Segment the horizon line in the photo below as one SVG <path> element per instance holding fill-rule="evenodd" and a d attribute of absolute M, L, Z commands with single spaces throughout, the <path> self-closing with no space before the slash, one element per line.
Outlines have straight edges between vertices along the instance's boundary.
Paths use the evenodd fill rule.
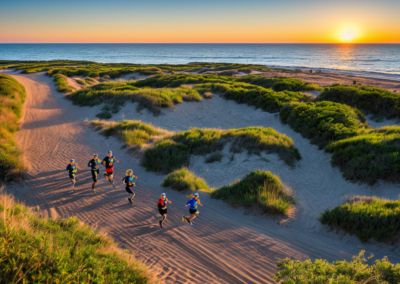
<path fill-rule="evenodd" d="M 176 42 L 172 43 L 166 42 L 137 42 L 139 43 L 131 42 L 76 42 L 21 42 L 23 43 L 18 42 L 12 43 L 14 42 L 0 42 L 0 44 L 343 44 L 347 45 L 358 44 L 400 44 L 400 42 L 391 42 L 373 43 L 375 42 L 369 43 L 361 43 L 353 42 L 355 43 L 327 42 L 314 43 L 294 42 L 287 43 L 283 42 L 278 42 L 268 43 L 270 42 L 262 43 L 256 43 L 248 42 L 244 43 L 240 42 L 231 42 L 227 43 L 221 42 L 201 42 L 197 43 L 187 42 Z"/>

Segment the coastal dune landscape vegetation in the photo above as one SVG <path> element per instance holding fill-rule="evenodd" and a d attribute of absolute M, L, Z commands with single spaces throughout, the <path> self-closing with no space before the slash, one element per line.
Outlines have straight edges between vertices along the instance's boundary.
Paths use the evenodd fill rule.
<path fill-rule="evenodd" d="M 287 70 L 288 77 L 265 75 L 272 69 L 259 65 L 212 63 L 195 63 L 180 65 L 105 64 L 82 61 L 62 61 L 22 62 L 1 60 L 0 67 L 6 70 L 17 70 L 23 74 L 44 73 L 52 78 L 57 90 L 75 105 L 102 108 L 97 118 L 110 119 L 128 103 L 137 103 L 136 111 L 148 110 L 156 117 L 163 118 L 163 110 L 174 108 L 181 103 L 202 104 L 206 98 L 211 104 L 215 96 L 277 114 L 281 122 L 299 133 L 322 151 L 331 153 L 331 165 L 340 169 L 343 179 L 371 186 L 381 181 L 398 184 L 400 175 L 400 127 L 396 125 L 373 128 L 365 117 L 371 114 L 377 117 L 400 118 L 400 95 L 381 88 L 357 85 L 339 85 L 323 86 L 295 78 L 296 70 Z M 272 153 L 295 171 L 304 154 L 297 148 L 294 140 L 272 128 L 254 126 L 242 128 L 218 129 L 194 127 L 185 131 L 171 131 L 137 120 L 110 121 L 106 120 L 93 120 L 90 124 L 104 137 L 115 137 L 127 145 L 127 152 L 134 157 L 139 155 L 144 169 L 165 175 L 162 186 L 189 193 L 196 191 L 210 193 L 211 199 L 221 199 L 232 207 L 250 208 L 259 215 L 287 217 L 296 209 L 296 190 L 286 185 L 280 177 L 267 170 L 249 171 L 234 182 L 212 189 L 205 180 L 190 170 L 192 158 L 202 156 L 208 164 L 218 164 L 227 152 L 232 155 L 245 152 L 250 158 Z M 53 280 L 68 281 L 74 280 L 111 283 L 117 279 L 120 283 L 146 283 L 150 281 L 145 268 L 128 253 L 123 251 L 109 239 L 100 235 L 96 230 L 80 224 L 76 217 L 54 221 L 44 218 L 6 195 L 1 195 L 1 234 L 5 241 L 1 248 L 7 257 L 3 262 L 5 279 L 36 280 L 51 276 Z M 351 261 L 338 261 L 331 263 L 321 259 L 300 261 L 288 258 L 277 262 L 277 273 L 272 277 L 282 283 L 400 283 L 400 265 L 392 264 L 385 258 L 369 265 L 362 252 Z M 358 196 L 323 212 L 317 218 L 322 224 L 353 234 L 363 242 L 374 240 L 378 242 L 396 243 L 399 232 L 399 201 L 367 196 Z M 18 128 L 18 121 L 22 116 L 22 106 L 27 95 L 24 87 L 10 75 L 0 75 L 1 123 L 1 179 L 21 179 L 24 166 L 13 137 Z M 48 250 L 39 256 L 34 253 L 42 247 L 64 247 L 58 254 Z M 22 266 L 18 273 L 8 270 L 14 258 Z M 69 83 L 70 77 L 79 85 L 80 90 Z M 82 248 L 78 254 L 71 253 L 77 245 Z M 25 251 L 28 245 L 33 248 L 29 254 Z M 74 254 L 67 262 L 64 255 Z M 314 96 L 308 91 L 317 91 L 320 95 Z M 35 262 L 46 263 L 38 268 Z M 268 160 L 264 168 L 268 170 Z"/>

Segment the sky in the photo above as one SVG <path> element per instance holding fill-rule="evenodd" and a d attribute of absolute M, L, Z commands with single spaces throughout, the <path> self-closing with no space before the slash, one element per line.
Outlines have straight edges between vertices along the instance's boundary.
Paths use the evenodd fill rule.
<path fill-rule="evenodd" d="M 0 43 L 347 43 L 400 43 L 400 0 L 338 0 L 334 1 L 320 0 L 170 0 L 148 0 L 144 1 L 128 0 L 98 1 L 71 0 L 67 1 L 29 0 L 1 0 L 0 5 Z"/>

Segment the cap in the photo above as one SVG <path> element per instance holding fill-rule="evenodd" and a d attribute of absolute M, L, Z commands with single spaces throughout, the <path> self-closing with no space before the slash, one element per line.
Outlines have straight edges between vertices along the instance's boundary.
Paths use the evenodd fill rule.
<path fill-rule="evenodd" d="M 162 193 L 161 196 L 166 197 L 166 194 L 164 193 Z"/>
<path fill-rule="evenodd" d="M 98 156 L 98 154 L 94 154 L 93 156 L 96 157 L 94 156 Z"/>
<path fill-rule="evenodd" d="M 70 163 L 75 163 L 75 160 L 73 159 L 69 160 L 72 162 Z"/>
<path fill-rule="evenodd" d="M 112 151 L 108 151 L 107 154 L 112 154 Z"/>
<path fill-rule="evenodd" d="M 195 198 L 196 196 L 200 196 L 199 195 L 198 193 L 194 193 Z"/>

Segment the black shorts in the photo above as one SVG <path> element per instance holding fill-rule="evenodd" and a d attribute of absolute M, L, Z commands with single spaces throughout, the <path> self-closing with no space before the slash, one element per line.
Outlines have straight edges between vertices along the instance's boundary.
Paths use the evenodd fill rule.
<path fill-rule="evenodd" d="M 97 182 L 97 175 L 99 174 L 99 170 L 97 169 L 98 170 L 94 170 L 90 171 L 92 172 L 92 177 L 94 182 Z"/>
<path fill-rule="evenodd" d="M 134 194 L 132 190 L 128 187 L 125 188 L 128 193 L 133 194 Z"/>
<path fill-rule="evenodd" d="M 69 173 L 69 175 L 70 179 L 74 180 L 75 178 L 75 174 L 73 173 Z"/>
<path fill-rule="evenodd" d="M 159 213 L 162 215 L 167 214 L 167 208 L 165 209 L 160 209 L 159 207 Z"/>
<path fill-rule="evenodd" d="M 197 210 L 198 209 L 189 209 L 190 214 L 196 214 Z"/>
<path fill-rule="evenodd" d="M 111 172 L 106 172 L 105 171 L 104 176 L 108 176 L 109 177 L 113 175 L 113 171 Z"/>

